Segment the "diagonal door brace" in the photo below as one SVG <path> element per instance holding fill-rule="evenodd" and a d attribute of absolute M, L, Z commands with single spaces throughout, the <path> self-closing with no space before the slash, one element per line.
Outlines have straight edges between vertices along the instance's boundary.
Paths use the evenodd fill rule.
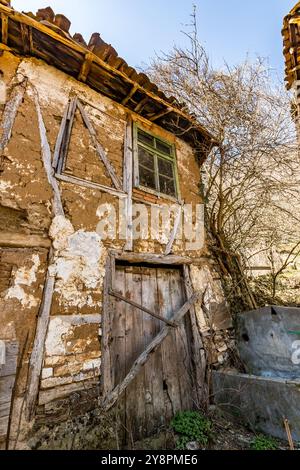
<path fill-rule="evenodd" d="M 118 385 L 115 388 L 103 401 L 101 407 L 104 411 L 108 411 L 117 401 L 121 394 L 125 391 L 128 386 L 134 379 L 151 356 L 161 344 L 168 335 L 172 331 L 172 327 L 166 324 L 160 332 L 147 347 L 141 354 L 134 363 L 131 369 L 123 381 Z M 193 304 L 201 297 L 201 293 L 195 293 L 181 308 L 181 309 L 176 312 L 171 319 L 172 322 L 177 323 L 184 318 L 184 317 L 190 309 Z"/>

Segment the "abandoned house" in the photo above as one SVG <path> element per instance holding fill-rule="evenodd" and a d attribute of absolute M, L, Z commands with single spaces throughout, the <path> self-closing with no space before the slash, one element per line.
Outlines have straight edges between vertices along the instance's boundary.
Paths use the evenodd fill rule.
<path fill-rule="evenodd" d="M 0 159 L 0 448 L 19 449 L 40 448 L 47 440 L 49 448 L 69 448 L 70 438 L 75 446 L 102 446 L 89 437 L 88 419 L 95 411 L 100 421 L 105 416 L 113 416 L 120 425 L 119 446 L 156 432 L 179 410 L 192 409 L 203 402 L 207 394 L 206 363 L 222 364 L 230 347 L 226 332 L 232 325 L 222 292 L 220 277 L 205 241 L 196 249 L 179 233 L 186 206 L 202 205 L 200 173 L 201 164 L 216 141 L 175 98 L 165 96 L 143 73 L 136 72 L 97 34 L 93 34 L 88 45 L 80 34 L 70 35 L 70 20 L 48 8 L 40 10 L 35 14 L 15 12 L 9 1 L 0 0 L 0 92 L 1 96 Z M 168 238 L 139 222 L 144 237 L 133 236 L 137 212 L 150 217 L 162 206 L 174 208 Z M 121 229 L 114 233 L 112 221 L 118 219 L 122 210 L 124 215 Z M 107 433 L 115 431 L 109 417 Z M 115 215 L 106 222 L 104 216 L 111 211 Z M 205 230 L 202 217 L 200 230 Z M 103 445 L 107 436 L 103 429 Z"/>

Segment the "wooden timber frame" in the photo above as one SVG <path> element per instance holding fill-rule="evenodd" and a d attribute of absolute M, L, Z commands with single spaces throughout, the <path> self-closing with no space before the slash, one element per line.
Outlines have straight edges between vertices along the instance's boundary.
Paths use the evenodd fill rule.
<path fill-rule="evenodd" d="M 192 285 L 189 266 L 194 262 L 191 258 L 171 255 L 168 256 L 148 253 L 127 253 L 114 250 L 110 250 L 107 260 L 106 267 L 106 274 L 104 286 L 104 297 L 102 317 L 102 354 L 101 377 L 102 410 L 107 411 L 114 406 L 120 396 L 136 376 L 147 361 L 150 356 L 159 346 L 168 334 L 187 313 L 189 313 L 192 331 L 192 360 L 195 383 L 196 406 L 201 408 L 206 399 L 206 388 L 205 384 L 206 372 L 206 358 L 201 334 L 198 328 L 194 305 L 196 301 L 200 300 L 203 294 L 202 292 L 195 292 Z M 165 325 L 159 333 L 140 356 L 136 360 L 131 369 L 123 381 L 114 388 L 112 380 L 112 370 L 113 366 L 110 354 L 110 348 L 112 329 L 111 318 L 112 320 L 112 299 L 116 297 L 132 305 L 132 302 L 128 301 L 117 294 L 114 290 L 114 281 L 115 277 L 116 261 L 133 263 L 144 263 L 155 266 L 161 265 L 182 267 L 186 297 L 187 301 L 178 312 L 173 312 L 171 322 L 161 318 L 159 315 L 146 309 L 141 305 L 136 307 L 145 312 L 163 321 Z"/>

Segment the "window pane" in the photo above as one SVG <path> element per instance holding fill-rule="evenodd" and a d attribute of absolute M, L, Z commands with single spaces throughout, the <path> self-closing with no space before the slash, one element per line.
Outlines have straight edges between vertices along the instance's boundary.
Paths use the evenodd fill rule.
<path fill-rule="evenodd" d="M 153 171 L 154 171 L 154 155 L 149 152 L 143 148 L 139 146 L 138 150 L 139 154 L 138 156 L 139 160 L 139 164 Z"/>
<path fill-rule="evenodd" d="M 156 190 L 155 177 L 155 173 L 152 171 L 145 168 L 141 166 L 139 166 L 139 173 L 140 185 Z"/>
<path fill-rule="evenodd" d="M 138 130 L 138 138 L 139 142 L 141 142 L 152 147 L 154 147 L 154 138 L 150 135 L 146 133 L 141 130 Z"/>
<path fill-rule="evenodd" d="M 175 181 L 174 180 L 160 175 L 159 178 L 160 188 L 160 192 L 168 195 L 176 197 Z"/>
<path fill-rule="evenodd" d="M 159 158 L 158 159 L 158 166 L 159 174 L 163 175 L 164 176 L 169 176 L 167 177 L 172 178 L 174 177 L 173 172 L 173 163 L 169 161 Z"/>
<path fill-rule="evenodd" d="M 159 140 L 156 140 L 156 147 L 160 152 L 164 153 L 169 156 L 172 155 L 171 149 L 172 150 L 170 146 Z"/>

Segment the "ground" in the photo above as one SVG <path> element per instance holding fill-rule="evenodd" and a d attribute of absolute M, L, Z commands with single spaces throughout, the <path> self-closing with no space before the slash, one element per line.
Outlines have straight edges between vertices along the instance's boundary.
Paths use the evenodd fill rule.
<path fill-rule="evenodd" d="M 212 432 L 212 438 L 208 446 L 200 448 L 194 443 L 192 443 L 188 446 L 189 450 L 246 450 L 250 450 L 253 442 L 259 434 L 248 429 L 240 422 L 221 412 L 214 407 L 211 407 L 209 416 L 213 423 Z M 171 450 L 176 448 L 176 437 L 171 430 L 167 430 L 152 437 L 139 442 L 134 443 L 134 450 L 160 450 L 164 449 Z M 276 439 L 274 439 L 279 450 L 289 450 L 289 446 L 287 442 Z M 295 444 L 296 449 L 300 451 L 300 443 L 297 445 Z"/>

